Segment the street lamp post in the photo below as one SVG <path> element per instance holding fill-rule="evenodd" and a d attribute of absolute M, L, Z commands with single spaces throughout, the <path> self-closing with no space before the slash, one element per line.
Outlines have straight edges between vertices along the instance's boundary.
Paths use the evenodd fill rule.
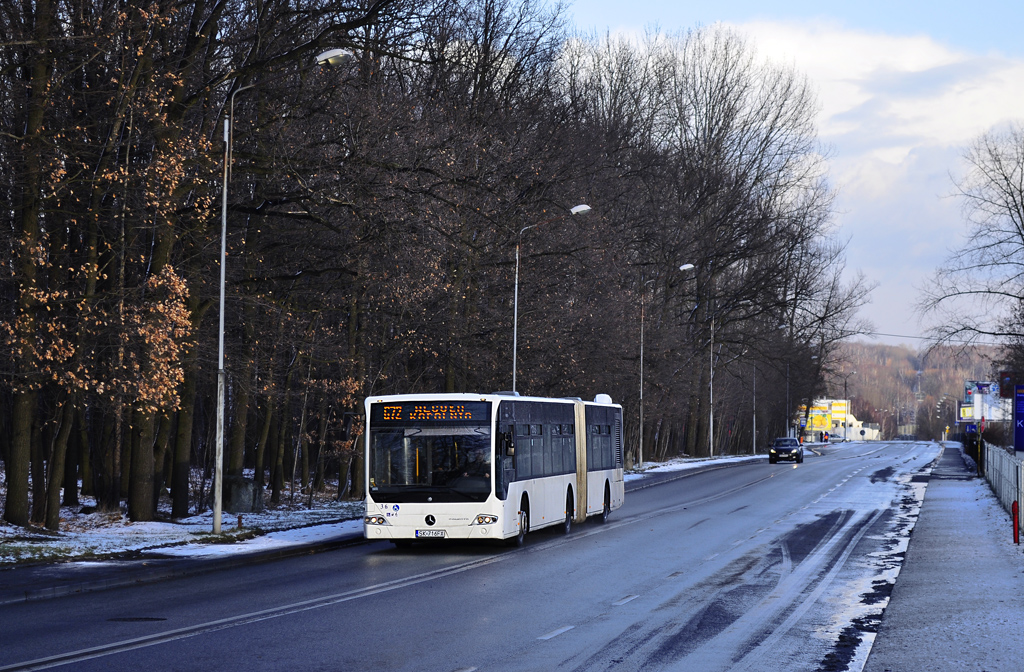
<path fill-rule="evenodd" d="M 786 436 L 789 437 L 792 431 L 791 424 L 792 418 L 790 408 L 791 403 L 790 396 L 790 363 L 787 361 L 786 388 Z"/>
<path fill-rule="evenodd" d="M 714 454 L 713 438 L 714 436 L 714 401 L 713 390 L 714 368 L 714 340 L 715 316 L 712 311 L 711 321 L 710 346 L 709 389 L 709 431 L 708 435 L 709 441 L 709 456 L 713 458 Z"/>
<path fill-rule="evenodd" d="M 787 347 L 786 358 L 786 394 L 785 417 L 785 421 L 784 425 L 786 430 L 786 436 L 790 438 L 792 431 L 791 423 L 792 419 L 790 409 L 791 404 L 790 393 L 790 354 Z M 777 326 L 777 330 L 784 330 L 789 328 L 789 323 L 782 323 Z M 792 333 L 787 340 L 790 345 L 792 341 Z"/>
<path fill-rule="evenodd" d="M 843 426 L 844 428 L 843 438 L 845 442 L 849 440 L 848 436 L 849 420 L 851 412 L 850 401 L 848 395 L 848 379 L 850 375 L 855 375 L 857 371 L 852 371 L 844 377 L 844 398 L 845 410 Z"/>
<path fill-rule="evenodd" d="M 756 376 L 757 370 L 756 361 L 755 361 L 752 374 L 752 454 L 757 454 L 757 443 L 756 420 Z"/>
<path fill-rule="evenodd" d="M 519 232 L 517 239 L 514 293 L 514 319 L 513 352 L 512 391 L 516 393 L 517 371 L 518 313 L 518 295 L 520 260 L 520 254 L 522 234 L 527 230 L 555 221 L 561 220 L 569 216 L 584 215 L 590 212 L 590 205 L 580 204 L 570 209 L 569 213 L 548 219 L 541 222 L 523 227 Z"/>
<path fill-rule="evenodd" d="M 222 222 L 220 260 L 219 299 L 218 352 L 216 427 L 214 486 L 213 534 L 220 534 L 222 518 L 222 499 L 224 423 L 226 375 L 224 364 L 224 343 L 226 252 L 228 189 L 232 159 L 233 131 L 233 116 L 235 96 L 244 91 L 254 88 L 257 84 L 250 84 L 237 88 L 230 97 L 229 113 L 224 122 L 225 155 L 223 173 L 222 200 Z M 342 49 L 331 49 L 318 55 L 314 63 L 301 69 L 305 70 L 316 65 L 338 65 L 352 58 L 352 52 Z"/>
<path fill-rule="evenodd" d="M 654 279 L 645 282 L 641 276 L 641 303 L 640 326 L 640 351 L 639 392 L 639 430 L 638 453 L 638 466 L 642 465 L 644 414 L 644 332 L 645 322 L 644 301 L 646 284 L 654 281 Z"/>
<path fill-rule="evenodd" d="M 708 435 L 709 443 L 709 456 L 714 457 L 714 447 L 713 443 L 714 435 L 714 397 L 713 390 L 715 354 L 714 345 L 716 307 L 711 313 L 710 330 L 710 345 L 709 372 L 709 431 Z M 737 306 L 750 305 L 749 299 L 738 302 Z"/>
<path fill-rule="evenodd" d="M 638 457 L 638 465 L 642 465 L 643 436 L 644 420 L 644 330 L 645 324 L 644 301 L 646 284 L 654 281 L 654 279 L 644 281 L 641 276 L 641 303 L 640 326 L 640 365 L 639 388 L 639 434 Z M 678 270 L 685 271 L 694 268 L 693 264 L 687 263 L 680 266 Z"/>

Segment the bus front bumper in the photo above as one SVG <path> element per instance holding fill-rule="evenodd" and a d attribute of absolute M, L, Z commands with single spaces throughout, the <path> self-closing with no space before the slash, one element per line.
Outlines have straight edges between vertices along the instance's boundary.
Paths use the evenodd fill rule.
<path fill-rule="evenodd" d="M 494 524 L 484 525 L 436 526 L 432 527 L 424 526 L 409 526 L 364 524 L 364 537 L 369 540 L 416 540 L 449 539 L 477 540 L 502 539 L 502 531 L 500 526 Z"/>

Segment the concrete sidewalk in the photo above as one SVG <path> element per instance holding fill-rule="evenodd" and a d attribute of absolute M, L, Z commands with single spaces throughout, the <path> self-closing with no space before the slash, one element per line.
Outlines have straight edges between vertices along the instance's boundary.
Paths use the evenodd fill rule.
<path fill-rule="evenodd" d="M 864 670 L 870 672 L 961 672 L 972 670 L 991 672 L 1015 672 L 1024 669 L 1024 629 L 1020 628 L 1024 610 L 1024 547 L 1013 545 L 1011 520 L 996 500 L 987 483 L 966 466 L 959 450 L 948 443 L 930 478 L 918 521 L 911 535 L 905 561 L 897 579 Z"/>

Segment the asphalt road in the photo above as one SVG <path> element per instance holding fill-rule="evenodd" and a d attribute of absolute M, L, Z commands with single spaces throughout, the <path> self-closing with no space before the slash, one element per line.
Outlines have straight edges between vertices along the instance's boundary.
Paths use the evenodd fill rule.
<path fill-rule="evenodd" d="M 0 607 L 0 669 L 146 670 L 247 669 L 274 670 L 667 670 L 860 669 L 895 573 L 924 488 L 913 477 L 929 469 L 940 449 L 934 444 L 915 443 L 830 446 L 801 465 L 754 463 L 713 470 L 627 493 L 626 503 L 604 526 L 594 521 L 574 528 L 568 537 L 550 529 L 531 534 L 523 549 L 444 544 L 399 550 L 386 543 L 368 543 L 329 552 L 168 582 Z"/>

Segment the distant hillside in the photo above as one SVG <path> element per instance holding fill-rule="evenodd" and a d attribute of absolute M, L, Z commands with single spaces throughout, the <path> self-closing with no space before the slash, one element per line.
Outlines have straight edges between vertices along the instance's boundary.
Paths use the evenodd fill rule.
<path fill-rule="evenodd" d="M 996 380 L 995 361 L 1001 351 L 996 347 L 980 346 L 965 350 L 957 348 L 941 347 L 926 351 L 918 351 L 908 347 L 860 343 L 850 343 L 843 346 L 839 361 L 833 366 L 829 376 L 831 396 L 842 397 L 845 379 L 854 415 L 861 420 L 881 424 L 884 439 L 898 435 L 897 426 L 914 425 L 920 438 L 937 438 L 946 425 L 953 426 L 956 412 L 955 401 L 962 399 L 964 380 Z"/>

